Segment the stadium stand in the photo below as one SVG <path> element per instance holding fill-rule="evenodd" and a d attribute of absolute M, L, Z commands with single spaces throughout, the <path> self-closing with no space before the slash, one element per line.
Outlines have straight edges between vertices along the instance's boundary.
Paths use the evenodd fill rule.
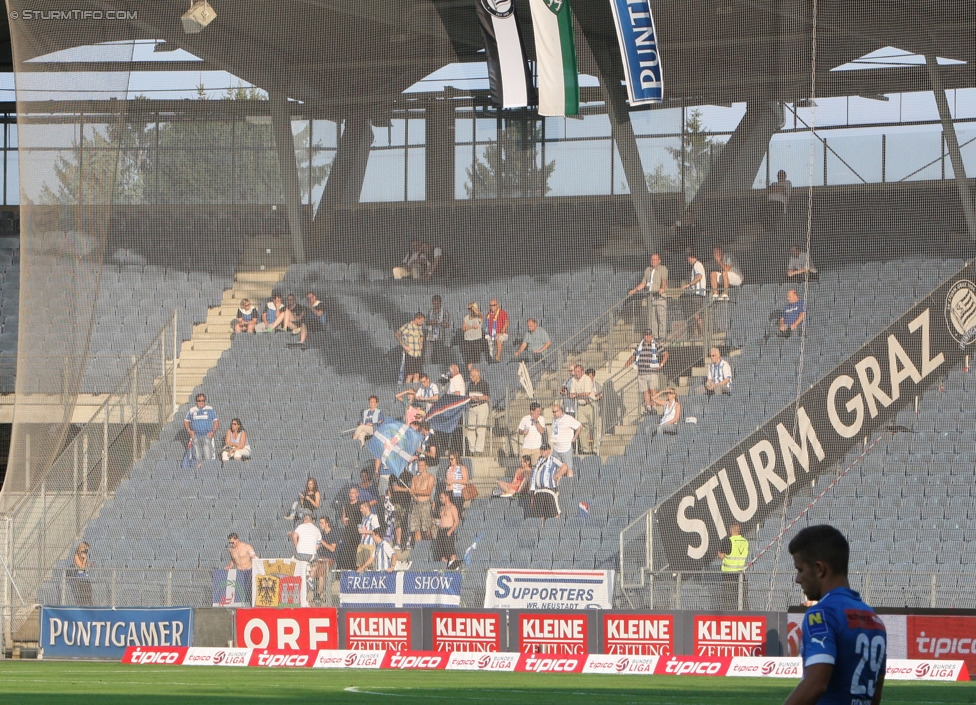
<path fill-rule="evenodd" d="M 150 584 L 166 571 L 176 571 L 178 594 L 197 603 L 209 601 L 209 584 L 197 573 L 223 564 L 225 533 L 236 530 L 265 557 L 290 552 L 285 535 L 291 524 L 280 517 L 307 476 L 316 477 L 327 501 L 343 493 L 369 458 L 339 432 L 353 424 L 367 395 L 377 393 L 386 412 L 398 413 L 391 403 L 396 387 L 393 331 L 416 310 L 426 309 L 431 294 L 440 292 L 453 315 L 470 301 L 508 300 L 515 325 L 531 314 L 546 322 L 556 341 L 571 334 L 579 323 L 565 312 L 568 284 L 520 277 L 489 283 L 392 287 L 377 271 L 330 262 L 290 268 L 276 290 L 301 297 L 306 290 L 321 292 L 329 308 L 329 335 L 311 341 L 308 351 L 286 348 L 280 335 L 240 335 L 200 386 L 225 423 L 233 416 L 241 417 L 254 447 L 253 459 L 245 463 L 206 462 L 201 468 L 182 469 L 181 409 L 84 533 L 103 568 L 147 571 L 136 584 Z M 899 287 L 883 290 L 858 284 L 878 275 L 879 263 L 869 262 L 829 271 L 806 291 L 810 324 L 804 341 L 770 336 L 769 313 L 782 303 L 788 284 L 748 284 L 742 287 L 730 318 L 730 336 L 743 344 L 734 360 L 737 403 L 722 397 L 686 397 L 686 414 L 698 417 L 698 424 L 683 424 L 677 437 L 654 436 L 655 418 L 644 419 L 623 455 L 579 457 L 575 478 L 561 483 L 562 521 L 525 520 L 520 499 L 478 498 L 467 511 L 457 543 L 462 549 L 484 534 L 465 571 L 464 601 L 480 605 L 484 590 L 483 570 L 489 567 L 616 568 L 621 528 L 660 502 L 762 420 L 782 410 L 797 394 L 797 369 L 802 359 L 801 385 L 809 385 L 850 355 L 859 345 L 959 267 L 959 261 L 901 260 L 883 264 L 899 274 Z M 918 419 L 906 425 L 929 428 L 926 452 L 946 454 L 957 451 L 939 422 L 956 417 L 968 390 L 966 375 L 954 370 L 944 395 L 922 397 Z M 770 551 L 756 564 L 750 588 L 757 602 L 770 592 L 781 609 L 792 596 L 789 573 Z M 890 515 L 870 537 L 869 555 L 878 559 L 862 572 L 891 567 L 885 552 L 899 523 L 923 521 L 947 495 L 933 490 L 933 503 L 921 505 L 919 516 Z M 850 476 L 835 487 L 836 510 L 828 495 L 809 516 L 829 518 L 852 532 L 849 498 L 862 496 L 863 489 L 849 490 Z M 595 267 L 584 273 L 592 286 L 587 310 L 598 311 L 613 304 L 616 294 L 605 281 L 634 274 Z M 880 469 L 875 458 L 908 446 L 897 435 L 866 459 L 863 481 L 877 499 Z M 501 392 L 513 379 L 510 365 L 484 366 L 496 406 L 505 402 Z M 707 606 L 714 596 L 712 586 L 691 580 L 683 586 L 682 604 Z M 440 569 L 424 542 L 409 554 L 413 569 Z M 908 584 L 876 587 L 878 604 L 894 600 L 892 589 L 918 590 Z M 902 455 L 898 473 L 885 475 L 888 483 L 909 482 L 910 470 Z M 927 565 L 941 575 L 950 573 L 940 556 L 952 554 L 951 543 Z M 765 546 L 778 524 L 770 518 L 757 534 L 756 542 Z M 820 489 L 806 487 L 793 496 L 790 513 Z M 775 572 L 773 594 L 759 576 Z M 57 568 L 45 594 L 57 590 Z M 783 370 L 782 379 L 767 375 L 770 369 Z M 588 504 L 588 517 L 578 511 L 579 502 Z M 945 414 L 947 403 L 957 414 Z"/>

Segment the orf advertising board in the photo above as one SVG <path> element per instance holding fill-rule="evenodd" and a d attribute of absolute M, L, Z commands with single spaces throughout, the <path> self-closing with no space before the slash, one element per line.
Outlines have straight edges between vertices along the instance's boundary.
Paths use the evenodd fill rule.
<path fill-rule="evenodd" d="M 670 655 L 674 653 L 674 615 L 603 613 L 602 618 L 602 653 L 613 655 Z"/>
<path fill-rule="evenodd" d="M 337 611 L 333 608 L 254 608 L 250 609 L 238 609 L 236 615 L 235 634 L 237 646 L 278 651 L 312 651 L 338 648 L 338 626 Z"/>
<path fill-rule="evenodd" d="M 127 647 L 186 647 L 192 642 L 193 613 L 191 608 L 115 609 L 107 608 L 42 607 L 40 615 L 40 644 L 46 658 L 67 659 L 109 659 L 117 661 L 122 659 Z"/>
<path fill-rule="evenodd" d="M 725 615 L 695 615 L 694 620 L 694 654 L 698 656 L 721 657 L 750 656 L 763 656 L 767 653 L 765 647 L 766 637 L 766 617 L 761 615 L 753 616 Z"/>
<path fill-rule="evenodd" d="M 433 651 L 486 652 L 497 652 L 501 651 L 502 615 L 498 612 L 469 612 L 443 611 L 430 614 L 432 646 Z"/>
<path fill-rule="evenodd" d="M 517 614 L 517 642 L 519 652 L 526 654 L 577 655 L 585 655 L 593 651 L 590 647 L 591 622 L 595 621 L 596 613 L 546 613 L 526 612 Z"/>
<path fill-rule="evenodd" d="M 357 651 L 378 651 L 382 650 L 397 652 L 413 649 L 413 628 L 415 611 L 408 610 L 386 611 L 364 611 L 344 610 L 343 620 L 345 633 L 345 649 Z"/>
<path fill-rule="evenodd" d="M 961 660 L 965 662 L 968 670 L 972 673 L 976 667 L 976 617 L 956 616 L 933 616 L 907 615 L 907 654 L 909 659 L 932 660 Z M 883 617 L 887 625 L 889 616 Z"/>

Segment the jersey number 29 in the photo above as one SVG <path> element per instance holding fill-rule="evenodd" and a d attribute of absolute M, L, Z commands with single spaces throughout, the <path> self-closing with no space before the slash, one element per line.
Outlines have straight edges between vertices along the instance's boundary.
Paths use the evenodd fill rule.
<path fill-rule="evenodd" d="M 851 685 L 850 695 L 866 695 L 873 698 L 880 670 L 885 657 L 886 645 L 885 638 L 881 635 L 876 635 L 869 640 L 868 634 L 861 633 L 857 637 L 855 647 L 855 654 L 860 656 L 860 660 L 853 674 Z M 861 684 L 862 672 L 866 665 L 869 669 L 870 675 L 865 684 Z"/>

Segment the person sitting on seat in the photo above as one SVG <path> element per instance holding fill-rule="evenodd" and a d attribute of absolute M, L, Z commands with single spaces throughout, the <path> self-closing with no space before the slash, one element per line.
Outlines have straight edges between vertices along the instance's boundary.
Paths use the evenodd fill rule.
<path fill-rule="evenodd" d="M 682 414 L 682 408 L 680 403 L 677 399 L 676 390 L 672 387 L 668 387 L 663 394 L 663 398 L 657 392 L 654 396 L 654 404 L 664 406 L 657 431 L 672 434 L 677 432 L 678 424 L 680 423 Z"/>
<path fill-rule="evenodd" d="M 713 256 L 718 269 L 710 273 L 710 280 L 713 300 L 729 300 L 730 287 L 740 287 L 743 282 L 743 276 L 738 264 L 732 256 L 726 253 L 719 247 L 714 247 Z"/>
<path fill-rule="evenodd" d="M 251 449 L 248 443 L 248 438 L 239 418 L 233 418 L 228 429 L 225 434 L 224 443 L 221 455 L 223 462 L 228 462 L 230 460 L 245 460 L 251 458 Z"/>
<path fill-rule="evenodd" d="M 238 334 L 243 332 L 254 333 L 258 320 L 258 310 L 253 306 L 248 298 L 243 298 L 237 311 L 236 316 L 233 322 L 234 332 Z"/>
<path fill-rule="evenodd" d="M 790 256 L 787 267 L 786 278 L 786 282 L 802 282 L 808 278 L 811 281 L 819 281 L 818 271 L 812 264 L 808 252 L 801 252 L 800 247 L 793 243 L 790 248 Z"/>
<path fill-rule="evenodd" d="M 778 334 L 782 337 L 789 338 L 795 330 L 802 328 L 806 320 L 805 302 L 800 299 L 796 289 L 792 289 L 787 292 L 787 304 L 783 311 L 778 324 Z"/>
<path fill-rule="evenodd" d="M 506 498 L 510 498 L 526 489 L 527 483 L 531 477 L 533 468 L 532 459 L 530 455 L 521 455 L 520 464 L 515 473 L 511 481 L 501 480 L 496 480 L 501 490 L 501 497 Z"/>
<path fill-rule="evenodd" d="M 385 417 L 383 413 L 379 408 L 379 400 L 377 395 L 371 395 L 368 399 L 368 408 L 362 411 L 360 422 L 355 431 L 352 438 L 359 441 L 362 447 L 365 443 L 374 433 L 375 427 L 384 423 Z"/>

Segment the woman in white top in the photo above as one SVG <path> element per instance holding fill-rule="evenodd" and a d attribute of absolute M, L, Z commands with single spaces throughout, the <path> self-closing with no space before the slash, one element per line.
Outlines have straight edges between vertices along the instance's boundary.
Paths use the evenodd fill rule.
<path fill-rule="evenodd" d="M 473 302 L 468 307 L 468 312 L 462 322 L 462 358 L 467 365 L 469 372 L 473 364 L 480 363 L 484 344 L 483 330 L 484 326 L 484 318 L 480 311 L 477 303 Z"/>
<path fill-rule="evenodd" d="M 449 453 L 449 465 L 446 470 L 445 475 L 445 480 L 447 491 L 451 493 L 451 499 L 453 504 L 457 507 L 459 517 L 462 514 L 464 502 L 463 494 L 463 488 L 469 481 L 469 476 L 467 467 L 459 463 L 458 457 L 456 453 Z"/>
<path fill-rule="evenodd" d="M 234 321 L 234 329 L 235 333 L 241 333 L 243 332 L 254 333 L 258 321 L 259 315 L 257 310 L 246 297 L 241 302 Z"/>
<path fill-rule="evenodd" d="M 224 462 L 231 460 L 243 460 L 251 457 L 251 450 L 249 445 L 246 431 L 242 427 L 241 422 L 238 418 L 234 418 L 225 434 L 224 447 L 221 455 Z"/>
<path fill-rule="evenodd" d="M 680 422 L 682 410 L 680 402 L 677 399 L 676 391 L 672 388 L 669 388 L 664 391 L 665 400 L 661 400 L 659 395 L 655 394 L 654 399 L 654 404 L 659 404 L 663 402 L 664 407 L 658 429 L 668 432 L 673 432 L 677 430 L 676 426 Z"/>

